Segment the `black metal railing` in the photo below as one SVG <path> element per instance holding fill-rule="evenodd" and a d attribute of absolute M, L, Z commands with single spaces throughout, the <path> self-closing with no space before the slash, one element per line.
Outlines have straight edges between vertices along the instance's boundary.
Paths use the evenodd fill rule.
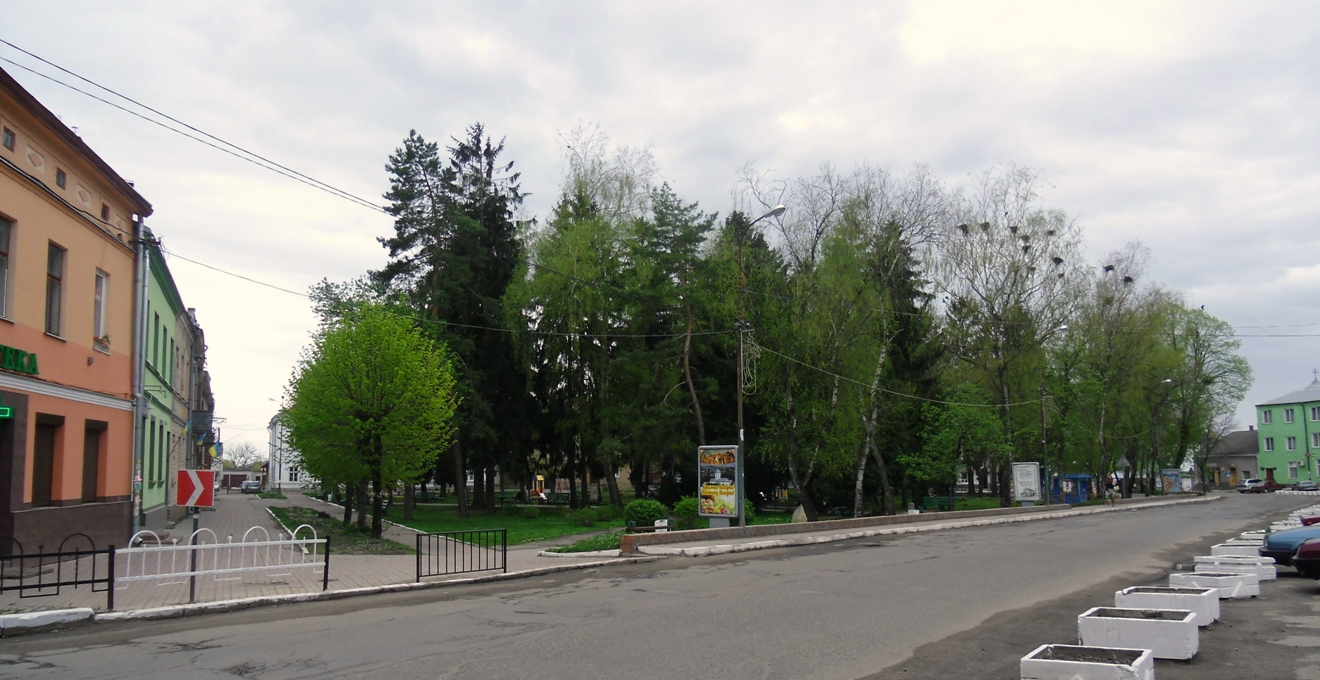
<path fill-rule="evenodd" d="M 62 588 L 88 586 L 92 592 L 106 592 L 108 610 L 114 610 L 115 545 L 99 551 L 87 534 L 75 533 L 64 539 L 56 551 L 47 553 L 41 545 L 35 553 L 26 553 L 21 543 L 12 537 L 0 537 L 0 593 L 18 591 L 20 599 L 58 596 Z"/>
<path fill-rule="evenodd" d="M 418 582 L 425 577 L 493 570 L 500 570 L 507 573 L 507 529 L 491 529 L 418 534 L 416 538 L 416 573 Z"/>

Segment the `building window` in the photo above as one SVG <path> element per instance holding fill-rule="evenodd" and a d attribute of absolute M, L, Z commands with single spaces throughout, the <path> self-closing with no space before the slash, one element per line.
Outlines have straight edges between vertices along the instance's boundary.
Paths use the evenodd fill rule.
<path fill-rule="evenodd" d="M 1274 441 L 1274 437 L 1266 437 L 1264 441 L 1264 447 L 1266 451 L 1275 451 Z"/>
<path fill-rule="evenodd" d="M 99 349 L 108 349 L 108 344 L 105 340 L 107 335 L 106 324 L 106 299 L 108 291 L 108 274 L 98 270 L 95 275 L 95 279 L 93 319 L 94 343 Z"/>
<path fill-rule="evenodd" d="M 13 151 L 15 147 L 15 136 L 14 132 L 7 128 L 3 128 L 3 145 L 7 150 Z"/>
<path fill-rule="evenodd" d="M 1285 419 L 1285 423 L 1294 423 L 1294 409 L 1289 408 L 1284 410 Z"/>
<path fill-rule="evenodd" d="M 1295 436 L 1287 436 L 1286 439 L 1286 448 L 1288 451 L 1292 451 L 1296 450 L 1296 445 L 1297 441 Z"/>
<path fill-rule="evenodd" d="M 155 418 L 150 418 L 149 441 L 146 454 L 148 469 L 146 477 L 147 482 L 150 486 L 154 486 L 156 477 L 156 427 Z"/>
<path fill-rule="evenodd" d="M 1312 433 L 1312 448 L 1320 448 L 1320 433 Z"/>
<path fill-rule="evenodd" d="M 152 359 L 151 363 L 153 367 L 159 367 L 159 361 L 158 354 L 160 331 L 160 318 L 158 313 L 154 314 L 153 329 L 153 335 L 151 355 Z"/>
<path fill-rule="evenodd" d="M 101 217 L 102 221 L 109 221 L 110 215 L 110 207 L 106 204 L 103 203 L 101 207 Z"/>
<path fill-rule="evenodd" d="M 294 482 L 299 482 L 299 471 L 295 469 L 289 470 L 289 481 Z"/>
<path fill-rule="evenodd" d="M 7 306 L 8 290 L 9 257 L 12 223 L 6 220 L 0 219 L 0 317 L 9 317 Z"/>
<path fill-rule="evenodd" d="M 46 298 L 45 332 L 60 337 L 62 329 L 62 283 L 64 272 L 66 250 L 50 242 L 48 249 L 48 270 L 47 275 Z"/>
<path fill-rule="evenodd" d="M 66 188 L 67 178 L 66 173 L 61 169 L 57 168 L 55 177 L 57 186 L 60 188 Z"/>
<path fill-rule="evenodd" d="M 84 436 L 84 441 L 81 501 L 85 503 L 95 502 L 97 498 L 102 442 L 102 433 L 106 427 L 105 423 L 94 421 L 86 421 Z"/>
<path fill-rule="evenodd" d="M 1320 407 L 1311 407 L 1310 411 L 1311 417 L 1312 422 L 1320 422 Z"/>
<path fill-rule="evenodd" d="M 1288 467 L 1288 475 L 1290 479 L 1297 479 L 1298 475 L 1298 464 L 1295 462 L 1289 462 Z"/>
<path fill-rule="evenodd" d="M 1272 422 L 1272 410 L 1263 410 L 1261 413 L 1261 420 L 1262 424 L 1268 424 Z"/>

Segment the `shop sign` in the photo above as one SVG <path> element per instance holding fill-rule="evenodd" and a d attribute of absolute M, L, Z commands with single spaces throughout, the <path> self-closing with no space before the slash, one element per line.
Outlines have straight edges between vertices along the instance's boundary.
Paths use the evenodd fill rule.
<path fill-rule="evenodd" d="M 738 450 L 737 446 L 707 446 L 699 448 L 698 474 L 699 478 L 699 515 L 703 517 L 729 518 L 739 516 L 739 502 L 736 483 L 738 464 L 737 456 Z"/>
<path fill-rule="evenodd" d="M 35 375 L 39 374 L 37 354 L 18 349 L 0 345 L 0 369 Z"/>

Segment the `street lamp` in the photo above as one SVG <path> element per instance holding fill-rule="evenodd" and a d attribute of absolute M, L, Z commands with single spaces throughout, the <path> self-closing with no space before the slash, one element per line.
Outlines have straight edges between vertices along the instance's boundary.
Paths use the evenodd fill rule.
<path fill-rule="evenodd" d="M 739 293 L 738 309 L 739 313 L 738 327 L 739 347 L 737 373 L 737 407 L 738 445 L 736 484 L 736 497 L 740 504 L 738 508 L 738 527 L 746 528 L 745 495 L 745 468 L 744 395 L 744 355 L 746 324 L 743 318 L 743 290 L 745 283 L 743 267 L 742 246 L 743 237 L 741 231 L 738 235 Z M 786 210 L 786 205 L 779 204 L 750 223 L 747 228 L 749 232 L 757 223 L 768 218 L 781 216 Z"/>

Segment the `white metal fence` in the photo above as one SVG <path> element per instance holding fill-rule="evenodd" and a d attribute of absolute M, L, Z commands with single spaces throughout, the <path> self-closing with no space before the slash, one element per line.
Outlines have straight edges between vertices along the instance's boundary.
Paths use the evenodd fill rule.
<path fill-rule="evenodd" d="M 282 533 L 277 540 L 271 540 L 268 530 L 259 526 L 248 529 L 238 543 L 230 536 L 222 543 L 213 531 L 204 527 L 194 531 L 184 544 L 175 539 L 166 544 L 151 530 L 140 531 L 130 539 L 130 547 L 116 551 L 116 555 L 123 556 L 125 568 L 116 572 L 114 579 L 117 589 L 127 588 L 129 583 L 139 581 L 154 581 L 159 587 L 193 581 L 198 576 L 210 576 L 216 581 L 242 580 L 245 574 L 263 572 L 269 577 L 288 576 L 296 569 L 321 570 L 323 591 L 328 585 L 329 541 L 325 538 L 318 538 L 312 526 L 304 524 L 295 529 L 288 539 Z"/>

